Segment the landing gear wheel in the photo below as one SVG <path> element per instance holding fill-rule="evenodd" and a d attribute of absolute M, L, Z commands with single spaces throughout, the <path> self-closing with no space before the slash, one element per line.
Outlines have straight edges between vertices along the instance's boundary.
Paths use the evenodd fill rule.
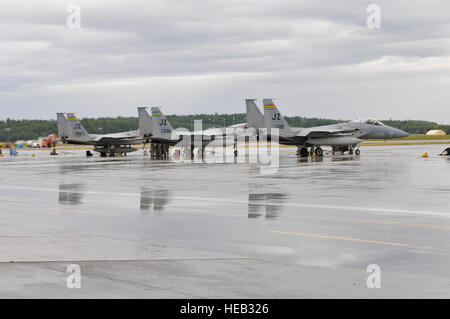
<path fill-rule="evenodd" d="M 307 157 L 308 155 L 308 149 L 306 147 L 302 147 L 299 152 L 299 155 L 302 157 Z"/>
<path fill-rule="evenodd" d="M 315 151 L 315 155 L 319 156 L 323 156 L 323 149 L 321 148 L 316 148 Z"/>
<path fill-rule="evenodd" d="M 355 155 L 358 155 L 359 157 L 360 153 L 360 149 L 356 149 L 355 151 Z"/>

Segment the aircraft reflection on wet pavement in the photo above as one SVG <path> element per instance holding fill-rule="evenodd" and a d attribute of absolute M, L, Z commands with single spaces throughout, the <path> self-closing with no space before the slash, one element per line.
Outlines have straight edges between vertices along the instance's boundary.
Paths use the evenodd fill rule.
<path fill-rule="evenodd" d="M 256 218 L 260 217 L 264 215 L 266 219 L 267 218 L 277 218 L 281 211 L 281 207 L 278 205 L 287 197 L 283 194 L 279 193 L 249 193 L 248 200 L 248 218 Z"/>
<path fill-rule="evenodd" d="M 158 189 L 156 190 L 143 187 L 141 189 L 140 205 L 140 209 L 142 213 L 147 212 L 151 210 L 156 211 L 162 211 L 169 202 L 170 198 L 170 194 L 169 190 L 165 189 Z"/>
<path fill-rule="evenodd" d="M 82 201 L 83 195 L 81 191 L 82 189 L 82 185 L 80 184 L 60 184 L 59 187 L 59 203 L 62 204 L 73 205 L 77 205 L 82 204 Z"/>

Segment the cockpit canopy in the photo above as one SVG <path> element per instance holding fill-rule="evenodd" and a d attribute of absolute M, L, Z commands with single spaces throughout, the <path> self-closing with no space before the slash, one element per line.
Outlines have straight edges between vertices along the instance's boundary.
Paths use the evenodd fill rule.
<path fill-rule="evenodd" d="M 384 126 L 384 124 L 376 119 L 364 118 L 365 119 L 360 119 L 354 120 L 351 122 L 358 123 L 363 123 L 371 125 L 375 125 Z"/>

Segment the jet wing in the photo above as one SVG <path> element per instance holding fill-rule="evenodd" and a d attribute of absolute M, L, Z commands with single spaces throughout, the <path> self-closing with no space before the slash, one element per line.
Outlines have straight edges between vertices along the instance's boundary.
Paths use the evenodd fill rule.
<path fill-rule="evenodd" d="M 223 136 L 228 134 L 233 136 L 237 134 L 243 134 L 248 130 L 246 127 L 247 123 L 241 123 L 243 124 L 239 124 L 228 127 L 218 128 L 209 128 L 205 130 L 199 131 L 187 132 L 189 131 L 180 131 L 176 133 L 180 136 L 192 136 L 190 137 L 199 136 L 205 137 L 218 136 Z"/>
<path fill-rule="evenodd" d="M 139 137 L 139 133 L 136 131 L 131 131 L 129 132 L 116 133 L 101 135 L 90 135 L 93 137 L 93 141 L 99 143 L 106 143 L 110 144 L 119 143 L 124 143 L 135 142 Z"/>
<path fill-rule="evenodd" d="M 355 128 L 342 126 L 332 125 L 326 125 L 328 126 L 324 126 L 307 128 L 302 129 L 297 132 L 296 131 L 296 136 L 305 137 L 324 137 L 332 135 L 337 135 L 356 132 L 358 130 Z"/>

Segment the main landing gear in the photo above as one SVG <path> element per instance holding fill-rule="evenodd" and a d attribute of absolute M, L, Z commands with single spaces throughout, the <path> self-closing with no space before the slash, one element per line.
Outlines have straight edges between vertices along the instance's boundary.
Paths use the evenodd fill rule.
<path fill-rule="evenodd" d="M 319 147 L 315 149 L 315 155 L 319 156 L 323 156 L 323 149 Z"/>
<path fill-rule="evenodd" d="M 304 146 L 297 146 L 297 155 L 301 157 L 307 157 L 309 154 L 308 149 Z"/>
<path fill-rule="evenodd" d="M 311 146 L 310 150 L 308 150 L 308 147 L 304 145 L 298 145 L 296 154 L 300 157 L 305 157 L 312 156 L 321 157 L 325 154 L 324 153 L 323 149 L 319 146 L 317 147 Z M 357 147 L 357 145 L 351 145 L 347 146 L 333 146 L 332 148 L 333 152 L 341 152 L 341 154 L 343 154 L 347 151 L 349 155 L 355 155 L 359 156 L 360 154 L 360 149 L 355 147 Z"/>
<path fill-rule="evenodd" d="M 169 146 L 168 144 L 158 143 L 151 143 L 150 150 L 150 154 L 152 158 L 161 159 L 168 159 L 169 157 Z"/>
<path fill-rule="evenodd" d="M 358 156 L 360 155 L 360 149 L 355 145 L 351 145 L 347 146 L 336 146 L 332 148 L 333 152 L 340 152 L 341 154 L 345 154 L 345 152 L 348 152 L 349 155 L 353 155 L 354 154 Z"/>
<path fill-rule="evenodd" d="M 306 146 L 297 146 L 297 155 L 301 157 L 307 157 L 310 155 L 321 156 L 319 157 L 323 156 L 323 149 L 319 147 L 315 148 L 313 147 L 315 146 L 311 146 L 311 150 L 309 152 L 308 149 Z"/>

